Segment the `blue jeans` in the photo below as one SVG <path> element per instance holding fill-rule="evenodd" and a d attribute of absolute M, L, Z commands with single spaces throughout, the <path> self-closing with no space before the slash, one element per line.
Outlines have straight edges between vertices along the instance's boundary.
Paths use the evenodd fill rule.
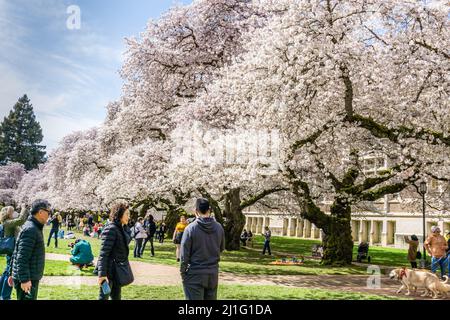
<path fill-rule="evenodd" d="M 0 300 L 11 300 L 11 296 L 13 288 L 8 285 L 8 279 L 11 274 L 12 267 L 11 263 L 12 257 L 10 256 L 6 256 L 6 266 L 5 270 L 0 279 L 0 291 L 1 297 L 0 295 Z"/>
<path fill-rule="evenodd" d="M 431 264 L 431 269 L 432 273 L 436 273 L 436 272 L 439 266 L 441 271 L 441 276 L 442 278 L 445 274 L 445 269 L 448 263 L 448 259 L 444 256 L 440 258 L 432 257 Z"/>
<path fill-rule="evenodd" d="M 268 250 L 268 254 L 271 255 L 270 241 L 266 240 L 264 242 L 263 252 L 261 253 L 264 255 L 266 251 L 267 250 Z"/>
<path fill-rule="evenodd" d="M 59 229 L 51 229 L 50 232 L 47 244 L 47 246 L 50 246 L 50 244 L 52 236 L 54 236 L 55 240 L 55 248 L 57 248 L 58 244 L 58 235 Z"/>

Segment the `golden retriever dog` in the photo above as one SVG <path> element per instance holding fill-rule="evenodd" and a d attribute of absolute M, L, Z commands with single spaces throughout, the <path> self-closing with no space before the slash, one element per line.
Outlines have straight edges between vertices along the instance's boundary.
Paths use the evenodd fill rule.
<path fill-rule="evenodd" d="M 431 291 L 436 298 L 437 292 L 444 291 L 443 284 L 436 275 L 430 272 L 426 271 L 413 270 L 405 268 L 398 268 L 391 271 L 389 275 L 390 279 L 395 279 L 401 282 L 401 286 L 397 292 L 397 293 L 401 293 L 404 288 L 406 288 L 406 295 L 410 295 L 410 291 L 412 288 L 415 292 L 419 288 L 425 289 L 425 293 L 423 296 L 427 295 Z"/>
<path fill-rule="evenodd" d="M 447 283 L 449 279 L 447 276 L 444 276 L 445 280 L 444 282 L 438 281 L 433 280 L 435 279 L 429 278 L 425 281 L 429 282 L 426 287 L 427 291 L 425 295 L 432 295 L 434 299 L 438 298 L 438 295 L 441 294 L 445 297 L 447 297 L 447 292 L 449 292 L 450 290 L 450 285 L 448 284 Z"/>

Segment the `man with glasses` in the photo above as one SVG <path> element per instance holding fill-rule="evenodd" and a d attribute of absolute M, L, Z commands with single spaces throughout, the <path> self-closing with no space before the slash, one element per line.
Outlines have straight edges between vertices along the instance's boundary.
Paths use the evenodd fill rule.
<path fill-rule="evenodd" d="M 37 300 L 39 282 L 42 278 L 45 264 L 45 244 L 43 234 L 43 228 L 48 219 L 51 212 L 50 205 L 46 200 L 37 200 L 33 202 L 30 212 L 31 215 L 23 226 L 18 238 L 13 256 L 13 273 L 12 277 L 17 294 L 17 300 Z"/>

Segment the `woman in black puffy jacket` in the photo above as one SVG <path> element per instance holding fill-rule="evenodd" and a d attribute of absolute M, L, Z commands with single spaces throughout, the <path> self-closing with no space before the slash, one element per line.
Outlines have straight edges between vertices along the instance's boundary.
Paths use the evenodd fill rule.
<path fill-rule="evenodd" d="M 129 245 L 131 237 L 126 227 L 129 221 L 129 214 L 128 205 L 121 203 L 114 206 L 111 210 L 111 214 L 110 219 L 112 222 L 106 226 L 102 233 L 102 242 L 97 266 L 100 290 L 99 300 L 107 300 L 109 297 L 113 300 L 121 300 L 121 290 L 122 286 L 129 284 L 133 281 L 133 277 L 128 259 L 129 253 Z M 107 281 L 111 290 L 109 295 L 104 293 L 102 286 L 104 281 Z"/>

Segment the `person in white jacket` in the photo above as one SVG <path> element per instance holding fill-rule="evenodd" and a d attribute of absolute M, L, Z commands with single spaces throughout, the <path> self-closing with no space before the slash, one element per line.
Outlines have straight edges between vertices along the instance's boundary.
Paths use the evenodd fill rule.
<path fill-rule="evenodd" d="M 137 258 L 141 258 L 141 251 L 144 238 L 145 239 L 148 237 L 146 232 L 143 226 L 143 219 L 141 216 L 134 227 L 135 242 L 134 257 Z"/>

